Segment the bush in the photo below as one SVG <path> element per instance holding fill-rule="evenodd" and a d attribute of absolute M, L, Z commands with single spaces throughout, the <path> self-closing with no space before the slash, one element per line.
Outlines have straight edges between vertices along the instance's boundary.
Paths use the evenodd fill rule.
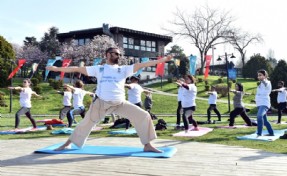
<path fill-rule="evenodd" d="M 205 85 L 209 85 L 209 81 L 207 80 L 203 81 L 205 82 Z"/>
<path fill-rule="evenodd" d="M 33 77 L 38 79 L 39 83 L 43 81 L 43 77 L 42 76 L 38 71 L 37 74 L 33 75 L 35 76 Z"/>
<path fill-rule="evenodd" d="M 3 107 L 7 107 L 8 106 L 5 102 L 5 96 L 4 98 L 5 94 L 4 92 L 0 92 L 0 106 Z"/>
<path fill-rule="evenodd" d="M 39 82 L 40 81 L 36 78 L 32 78 L 31 80 L 33 87 L 37 87 L 37 86 Z"/>
<path fill-rule="evenodd" d="M 223 96 L 221 97 L 223 97 L 227 96 L 228 92 L 228 87 L 226 85 L 222 84 L 218 84 L 216 87 L 216 91 L 220 94 Z"/>
<path fill-rule="evenodd" d="M 55 81 L 55 80 L 50 78 L 49 80 L 48 78 L 48 82 L 50 86 L 53 86 L 53 84 Z"/>
<path fill-rule="evenodd" d="M 218 81 L 219 85 L 221 83 L 223 83 L 223 78 L 219 78 Z"/>
<path fill-rule="evenodd" d="M 41 94 L 42 92 L 42 87 L 38 86 L 34 86 L 36 87 L 33 87 L 33 89 L 37 94 Z"/>
<path fill-rule="evenodd" d="M 53 88 L 58 90 L 59 89 L 63 86 L 63 81 L 61 80 L 57 80 L 59 81 L 54 81 L 52 84 L 52 86 Z"/>
<path fill-rule="evenodd" d="M 203 78 L 198 78 L 198 82 L 201 83 L 199 82 L 203 82 Z"/>
<path fill-rule="evenodd" d="M 205 85 L 205 91 L 209 91 L 210 89 L 210 85 Z"/>
<path fill-rule="evenodd" d="M 234 82 L 230 81 L 228 83 L 229 88 L 231 88 L 233 83 Z"/>

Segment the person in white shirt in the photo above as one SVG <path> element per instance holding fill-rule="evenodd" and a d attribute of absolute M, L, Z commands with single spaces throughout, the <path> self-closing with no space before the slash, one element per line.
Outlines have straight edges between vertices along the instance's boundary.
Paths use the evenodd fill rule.
<path fill-rule="evenodd" d="M 176 83 L 184 88 L 182 93 L 182 97 L 181 101 L 184 115 L 183 118 L 184 126 L 186 134 L 187 133 L 189 129 L 189 123 L 192 123 L 194 127 L 193 130 L 199 131 L 197 123 L 194 119 L 193 116 L 193 112 L 195 111 L 196 107 L 195 99 L 196 99 L 197 92 L 197 88 L 195 85 L 195 79 L 194 77 L 190 75 L 186 75 L 184 78 L 185 82 L 183 82 L 179 80 Z"/>
<path fill-rule="evenodd" d="M 131 76 L 130 79 L 131 83 L 129 84 L 125 84 L 125 86 L 128 90 L 127 95 L 128 93 L 128 101 L 133 104 L 134 104 L 139 107 L 142 108 L 142 103 L 141 96 L 142 92 L 147 93 L 145 94 L 149 93 L 149 91 L 142 88 L 139 84 L 139 80 L 141 79 L 137 76 Z M 130 122 L 127 118 L 126 123 L 126 129 L 128 129 L 130 125 Z"/>
<path fill-rule="evenodd" d="M 173 57 L 169 56 L 157 60 L 141 63 L 137 63 L 133 65 L 119 65 L 119 61 L 121 54 L 119 48 L 114 47 L 106 49 L 106 64 L 102 65 L 82 67 L 56 67 L 52 66 L 46 67 L 47 70 L 61 72 L 79 72 L 85 75 L 97 77 L 98 82 L 96 92 L 96 97 L 90 107 L 84 119 L 77 126 L 72 134 L 64 144 L 55 150 L 62 150 L 69 147 L 72 142 L 79 147 L 82 147 L 86 141 L 92 129 L 106 114 L 115 113 L 121 116 L 127 117 L 135 127 L 138 135 L 144 147 L 143 151 L 148 152 L 162 152 L 151 145 L 150 141 L 151 141 L 157 137 L 152 120 L 148 112 L 125 100 L 125 90 L 124 86 L 127 77 L 131 76 L 141 68 L 146 67 L 153 66 L 157 64 L 169 61 Z"/>
<path fill-rule="evenodd" d="M 182 95 L 184 88 L 182 86 L 178 86 L 178 94 L 177 98 L 178 102 L 177 111 L 177 120 L 175 129 L 179 130 L 180 129 L 181 115 L 182 106 L 181 99 L 182 101 Z M 184 79 L 182 78 L 178 79 L 182 82 L 184 82 Z M 184 114 L 182 114 L 182 116 L 184 116 Z M 185 118 L 185 117 L 181 117 L 184 118 Z"/>
<path fill-rule="evenodd" d="M 209 104 L 209 108 L 207 110 L 207 117 L 208 115 L 207 119 L 208 117 L 207 121 L 210 125 L 211 122 L 211 111 L 213 110 L 216 114 L 218 118 L 218 121 L 221 121 L 221 115 L 216 106 L 217 100 L 217 98 L 218 94 L 217 94 L 215 86 L 211 86 L 211 91 L 206 94 L 209 94 L 208 102 Z"/>
<path fill-rule="evenodd" d="M 68 111 L 72 109 L 71 108 L 72 102 L 71 104 L 72 96 L 72 92 L 71 88 L 67 87 L 69 86 L 64 85 L 64 91 L 56 91 L 60 94 L 63 95 L 63 103 L 64 107 L 60 110 L 59 117 L 59 119 L 63 120 L 64 118 L 65 117 L 66 117 Z"/>
<path fill-rule="evenodd" d="M 71 128 L 73 121 L 75 121 L 75 115 L 81 115 L 82 118 L 84 118 L 85 114 L 85 107 L 83 103 L 84 99 L 84 96 L 87 94 L 93 97 L 94 95 L 94 93 L 83 90 L 84 86 L 84 84 L 81 80 L 77 80 L 74 84 L 74 86 L 68 85 L 64 85 L 71 89 L 73 93 L 73 109 L 72 109 L 67 112 L 68 126 L 69 128 L 70 126 Z"/>
<path fill-rule="evenodd" d="M 30 88 L 31 83 L 30 79 L 24 79 L 23 82 L 23 87 L 17 86 L 19 87 L 8 87 L 8 89 L 15 90 L 20 90 L 20 106 L 21 106 L 20 110 L 18 110 L 15 116 L 15 129 L 17 130 L 19 126 L 20 121 L 20 117 L 23 113 L 24 114 L 28 117 L 32 124 L 33 125 L 33 129 L 35 129 L 37 128 L 35 120 L 32 116 L 30 112 L 31 106 L 32 108 L 31 100 L 31 96 L 34 95 L 38 97 L 42 97 L 39 95 Z"/>
<path fill-rule="evenodd" d="M 283 81 L 279 81 L 278 84 L 278 89 L 275 89 L 271 91 L 274 92 L 278 92 L 277 98 L 278 108 L 278 119 L 277 124 L 280 124 L 281 123 L 282 111 L 286 110 L 287 102 L 286 104 L 287 98 L 287 92 L 285 86 L 284 88 L 284 83 Z"/>
<path fill-rule="evenodd" d="M 268 120 L 267 117 L 267 112 L 269 109 L 271 105 L 270 102 L 270 95 L 272 88 L 270 81 L 266 78 L 268 78 L 268 73 L 264 70 L 259 70 L 257 73 L 260 83 L 257 88 L 256 96 L 255 97 L 256 105 L 258 109 L 257 116 L 257 137 L 258 137 L 262 136 L 263 124 L 265 125 L 270 136 L 274 136 L 274 132 L 271 125 Z"/>

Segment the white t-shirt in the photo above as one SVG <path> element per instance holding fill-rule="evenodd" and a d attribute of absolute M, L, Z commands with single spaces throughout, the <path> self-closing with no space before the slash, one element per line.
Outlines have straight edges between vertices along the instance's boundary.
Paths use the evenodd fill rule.
<path fill-rule="evenodd" d="M 128 89 L 128 101 L 132 103 L 133 104 L 135 104 L 141 102 L 141 93 L 143 92 L 143 88 L 138 84 L 136 83 L 132 83 L 128 85 L 132 88 Z"/>
<path fill-rule="evenodd" d="M 196 106 L 195 99 L 196 99 L 197 91 L 197 86 L 196 88 L 195 84 L 188 84 L 189 89 L 187 89 L 183 87 L 183 91 L 181 103 L 182 103 L 182 107 L 184 108 L 193 107 L 191 106 Z"/>
<path fill-rule="evenodd" d="M 71 102 L 72 96 L 72 92 L 65 91 L 63 97 L 63 105 L 66 106 L 71 106 L 72 105 Z"/>
<path fill-rule="evenodd" d="M 126 78 L 133 75 L 133 73 L 134 65 L 121 65 L 123 66 L 116 65 L 112 65 L 104 64 L 106 65 L 87 66 L 86 69 L 88 76 L 93 76 L 97 77 L 97 81 L 98 83 L 96 92 L 97 96 L 103 100 L 108 101 L 124 101 L 125 99 L 125 89 L 124 85 L 125 85 Z"/>
<path fill-rule="evenodd" d="M 217 100 L 217 97 L 218 95 L 216 91 L 213 91 L 209 93 L 213 93 L 209 95 L 208 102 L 210 104 L 216 104 Z"/>
<path fill-rule="evenodd" d="M 271 105 L 270 100 L 270 96 L 269 96 L 271 92 L 272 88 L 272 86 L 270 82 L 271 81 L 265 80 L 265 85 L 262 81 L 257 88 L 256 96 L 255 97 L 256 104 L 257 108 L 259 106 L 267 106 L 269 109 Z"/>
<path fill-rule="evenodd" d="M 278 92 L 277 99 L 278 104 L 279 103 L 283 103 L 287 101 L 286 97 L 287 99 L 286 95 L 287 97 L 287 92 L 285 88 L 284 87 L 282 88 L 278 89 L 282 91 L 280 92 Z"/>
<path fill-rule="evenodd" d="M 78 88 L 74 88 L 73 97 L 73 106 L 74 108 L 78 108 L 84 106 L 83 104 L 84 96 L 86 95 L 86 91 L 82 89 Z"/>
<path fill-rule="evenodd" d="M 20 106 L 22 107 L 29 108 L 33 107 L 31 105 L 31 100 L 32 92 L 33 92 L 31 88 L 23 88 L 23 89 L 20 93 Z"/>
<path fill-rule="evenodd" d="M 184 90 L 185 88 L 184 89 L 182 86 L 178 88 L 178 96 L 177 97 L 178 101 L 181 101 L 182 99 L 183 88 Z"/>

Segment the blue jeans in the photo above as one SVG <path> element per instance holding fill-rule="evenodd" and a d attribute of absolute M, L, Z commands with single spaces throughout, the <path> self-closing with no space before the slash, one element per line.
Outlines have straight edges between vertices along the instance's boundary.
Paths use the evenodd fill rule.
<path fill-rule="evenodd" d="M 267 117 L 267 112 L 269 108 L 266 106 L 258 106 L 257 109 L 258 107 L 257 118 L 257 135 L 261 136 L 262 134 L 263 125 L 265 125 L 268 131 L 269 135 L 274 135 L 274 134 L 271 124 L 268 122 Z"/>

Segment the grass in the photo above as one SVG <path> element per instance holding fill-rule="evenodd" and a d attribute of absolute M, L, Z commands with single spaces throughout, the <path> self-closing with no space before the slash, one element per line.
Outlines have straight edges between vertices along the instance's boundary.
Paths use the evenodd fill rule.
<path fill-rule="evenodd" d="M 262 150 L 277 153 L 287 153 L 286 141 L 281 139 L 273 142 L 250 141 L 244 140 L 237 140 L 235 136 L 240 136 L 256 132 L 256 128 L 232 129 L 218 129 L 216 128 L 211 132 L 203 136 L 195 138 L 186 138 L 172 137 L 172 134 L 178 132 L 171 127 L 168 127 L 168 129 L 164 131 L 157 131 L 158 137 L 164 139 L 169 139 L 187 141 L 194 142 L 192 141 L 237 146 L 239 146 Z M 33 98 L 32 103 L 33 106 L 31 110 L 32 114 L 56 114 L 53 118 L 57 118 L 57 114 L 62 107 L 62 96 L 58 94 L 46 83 L 41 83 L 41 87 L 43 88 L 42 98 Z M 175 114 L 177 106 L 177 98 L 174 96 L 169 96 L 154 94 L 153 97 L 153 105 L 152 112 L 156 114 Z M 11 115 L 14 118 L 8 117 L 4 117 L 0 118 L 0 130 L 6 130 L 13 129 L 15 121 L 14 115 L 19 108 L 19 95 L 13 95 L 13 109 Z M 0 135 L 0 139 L 4 140 L 13 139 L 26 139 L 48 137 L 54 137 L 56 136 L 50 134 L 50 131 L 40 131 L 36 132 L 32 132 L 24 134 L 10 135 Z M 254 96 L 256 85 L 256 81 L 243 79 L 239 79 L 239 82 L 243 83 L 245 90 L 253 94 L 249 97 L 244 99 L 246 103 L 250 103 Z M 161 89 L 161 83 L 154 84 L 149 87 L 167 92 L 177 94 L 177 88 L 175 84 L 171 83 L 163 82 Z M 206 114 L 206 110 L 208 106 L 207 100 L 196 100 L 197 105 L 196 114 Z M 112 136 L 108 134 L 109 128 L 104 128 L 103 130 L 91 133 L 91 137 L 109 137 Z M 31 126 L 30 121 L 22 115 L 20 125 L 21 128 Z M 204 82 L 197 84 L 199 92 L 198 96 L 205 97 L 207 98 L 204 91 Z M 218 103 L 218 109 L 223 114 L 227 114 L 227 103 Z M 221 125 L 228 125 L 227 118 L 223 118 L 223 122 L 219 124 L 200 125 L 207 127 L 213 127 Z M 176 121 L 176 117 L 171 117 L 168 116 L 164 117 L 158 117 L 164 119 L 166 122 L 174 124 Z M 283 125 L 272 124 L 274 129 L 285 129 L 287 126 Z M 9 107 L 1 107 L 0 110 L 2 114 L 7 114 L 9 111 Z M 209 77 L 209 82 L 213 84 L 217 83 L 218 77 Z M 85 89 L 91 91 L 94 89 L 95 85 L 86 85 Z M 206 117 L 195 116 L 195 120 L 205 121 Z M 236 124 L 245 124 L 239 116 L 236 120 Z M 87 96 L 84 103 L 89 104 L 91 98 Z M 16 80 L 13 85 L 19 85 L 22 80 Z M 276 120 L 277 116 L 269 117 L 269 120 Z M 67 135 L 58 135 L 55 137 L 61 137 L 67 138 Z M 7 89 L 0 90 L 8 94 L 10 93 Z M 9 96 L 6 96 L 6 103 L 9 104 Z M 257 109 L 253 108 L 251 113 L 255 113 Z M 43 117 L 35 117 L 36 120 L 43 119 Z M 136 137 L 136 135 L 130 135 L 127 137 Z M 283 121 L 287 120 L 283 116 Z M 222 97 L 221 99 L 226 99 L 226 97 Z M 212 119 L 217 120 L 213 116 Z M 79 120 L 79 116 L 76 118 Z"/>

